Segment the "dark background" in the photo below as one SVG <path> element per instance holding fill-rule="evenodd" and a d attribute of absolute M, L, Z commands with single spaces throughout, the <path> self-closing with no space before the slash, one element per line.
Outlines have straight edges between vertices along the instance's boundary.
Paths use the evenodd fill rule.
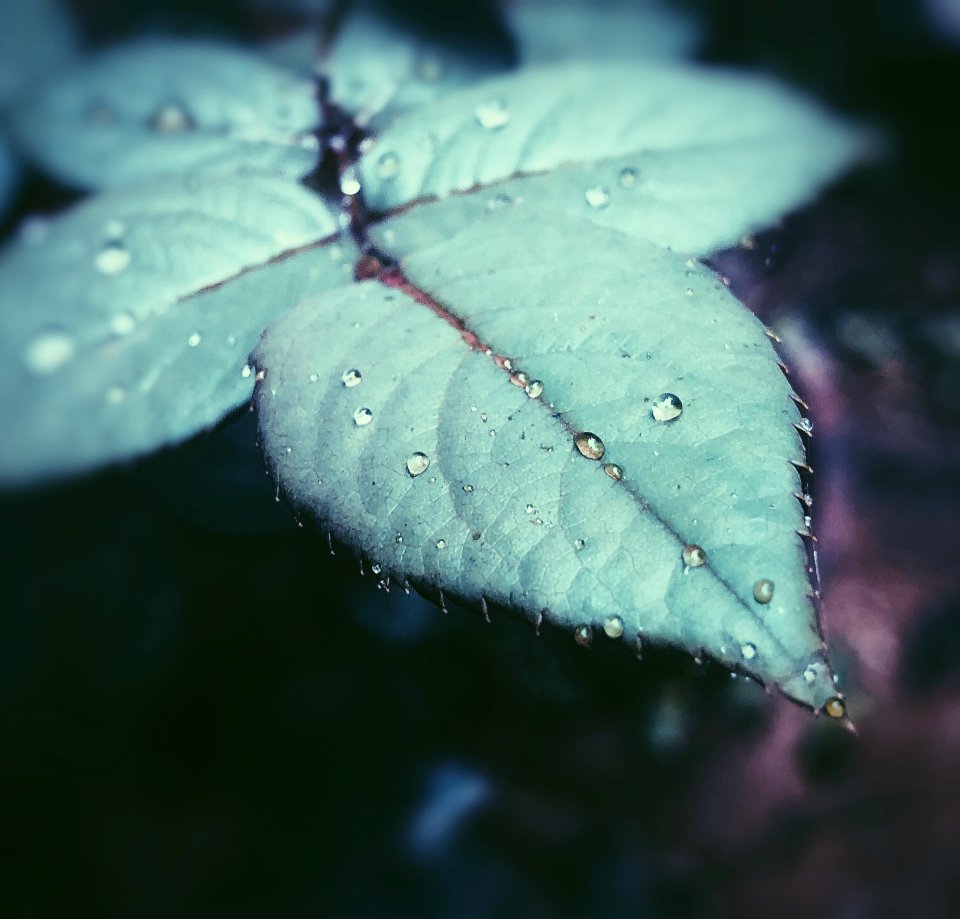
<path fill-rule="evenodd" d="M 534 635 L 526 622 L 452 609 L 447 617 L 420 598 L 379 592 L 346 549 L 335 555 L 276 504 L 253 447 L 252 418 L 242 411 L 219 430 L 154 458 L 53 489 L 3 497 L 0 638 L 0 916 L 730 916 L 943 917 L 960 914 L 960 235 L 957 224 L 959 150 L 953 137 L 959 85 L 954 39 L 916 1 L 689 2 L 705 21 L 704 58 L 773 70 L 841 111 L 883 127 L 890 141 L 888 158 L 840 182 L 816 205 L 714 262 L 746 303 L 781 332 L 796 387 L 812 406 L 815 515 L 824 585 L 826 631 L 859 737 L 713 667 L 661 650 L 642 660 L 602 644 L 585 653 L 564 633 Z M 279 33 L 297 17 L 239 2 L 75 0 L 73 6 L 90 46 L 161 28 L 183 34 L 219 34 L 254 42 Z M 493 4 L 411 3 L 391 7 L 457 40 L 511 54 Z M 70 194 L 32 175 L 15 205 L 18 216 L 66 203 Z"/>

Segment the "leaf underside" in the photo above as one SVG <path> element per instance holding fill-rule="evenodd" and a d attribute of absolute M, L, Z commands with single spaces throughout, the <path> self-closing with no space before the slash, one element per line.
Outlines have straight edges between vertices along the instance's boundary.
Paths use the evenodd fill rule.
<path fill-rule="evenodd" d="M 445 203 L 389 220 L 376 235 L 386 251 L 400 257 L 405 282 L 359 284 L 298 307 L 268 331 L 254 359 L 266 376 L 255 392 L 263 447 L 273 473 L 292 504 L 348 544 L 360 547 L 382 574 L 479 605 L 506 607 L 574 629 L 620 632 L 627 643 L 649 638 L 715 657 L 817 709 L 835 693 L 809 595 L 798 474 L 791 461 L 802 461 L 798 411 L 763 328 L 708 270 L 655 246 L 585 222 L 514 211 L 482 217 L 458 233 L 424 243 Z M 682 413 L 670 422 L 656 421 L 652 409 L 665 391 L 682 399 Z M 606 446 L 601 460 L 588 459 L 574 445 L 576 434 L 594 431 Z M 505 358 L 544 388 L 527 391 L 501 362 Z M 702 546 L 708 563 L 698 568 L 684 564 L 684 547 Z M 770 603 L 754 600 L 755 584 L 767 578 L 776 585 Z M 623 469 L 615 480 L 608 463 Z"/>

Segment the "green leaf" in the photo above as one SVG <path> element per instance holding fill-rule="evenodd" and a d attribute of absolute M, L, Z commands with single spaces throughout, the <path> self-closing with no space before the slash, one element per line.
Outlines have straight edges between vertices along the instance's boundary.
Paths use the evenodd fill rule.
<path fill-rule="evenodd" d="M 401 264 L 407 284 L 368 282 L 301 305 L 268 330 L 254 358 L 265 376 L 255 395 L 267 463 L 293 507 L 368 556 L 380 577 L 407 582 L 476 606 L 506 607 L 571 628 L 582 642 L 609 634 L 634 646 L 638 639 L 672 643 L 694 654 L 703 651 L 817 709 L 835 694 L 811 599 L 796 462 L 803 462 L 799 413 L 763 327 L 704 266 L 592 223 L 516 209 L 499 211 L 452 233 L 443 217 L 448 201 L 387 221 L 375 237 Z"/>
<path fill-rule="evenodd" d="M 200 184 L 175 180 L 96 197 L 44 225 L 33 225 L 30 234 L 0 255 L 0 380 L 6 395 L 0 415 L 0 483 L 6 485 L 77 472 L 176 442 L 215 422 L 250 396 L 254 380 L 245 362 L 262 329 L 307 291 L 324 289 L 352 279 L 352 252 L 331 242 L 338 224 L 319 199 L 295 184 L 269 177 L 250 176 Z"/>
<path fill-rule="evenodd" d="M 385 130 L 360 163 L 367 203 L 381 213 L 422 198 L 445 197 L 480 188 L 482 194 L 463 197 L 454 222 L 464 223 L 492 202 L 518 200 L 621 230 L 685 252 L 702 254 L 727 245 L 803 203 L 847 165 L 858 149 L 859 137 L 798 96 L 767 79 L 695 67 L 652 64 L 580 64 L 523 71 L 447 96 L 425 110 L 410 113 Z"/>
<path fill-rule="evenodd" d="M 2 24 L 0 31 L 0 106 L 5 105 L 36 80 L 44 79 L 73 60 L 77 54 L 77 37 L 74 25 L 65 14 L 64 4 L 55 0 L 15 0 L 4 4 Z"/>
<path fill-rule="evenodd" d="M 584 58 L 607 60 L 618 58 L 626 60 L 685 56 L 694 52 L 699 41 L 699 30 L 691 17 L 656 0 L 598 0 L 588 5 L 572 0 L 515 0 L 506 6 L 505 16 L 516 39 L 520 61 L 526 65 L 561 62 Z"/>
<path fill-rule="evenodd" d="M 117 47 L 56 78 L 21 101 L 12 123 L 22 148 L 45 169 L 67 183 L 90 188 L 110 187 L 189 172 L 204 174 L 256 170 L 298 178 L 315 168 L 319 146 L 311 133 L 321 120 L 313 82 L 272 66 L 241 50 L 211 43 L 156 40 Z"/>

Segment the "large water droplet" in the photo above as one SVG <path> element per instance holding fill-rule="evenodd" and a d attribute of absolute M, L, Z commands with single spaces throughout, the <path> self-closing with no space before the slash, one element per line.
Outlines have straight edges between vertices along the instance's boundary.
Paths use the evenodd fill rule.
<path fill-rule="evenodd" d="M 496 130 L 504 127 L 510 122 L 510 114 L 504 100 L 500 98 L 492 98 L 476 106 L 474 114 L 479 125 L 488 130 Z"/>
<path fill-rule="evenodd" d="M 343 385 L 348 388 L 354 387 L 360 384 L 362 380 L 362 373 L 357 369 L 353 368 L 345 371 L 341 377 Z"/>
<path fill-rule="evenodd" d="M 623 476 L 623 468 L 616 464 L 609 463 L 604 465 L 603 469 L 607 476 L 617 481 L 621 480 Z"/>
<path fill-rule="evenodd" d="M 417 451 L 410 455 L 406 461 L 406 467 L 409 473 L 413 477 L 417 477 L 427 470 L 430 464 L 430 460 L 428 456 L 422 452 Z"/>
<path fill-rule="evenodd" d="M 24 360 L 28 370 L 37 375 L 44 376 L 54 373 L 73 359 L 76 353 L 76 344 L 74 338 L 65 330 L 57 328 L 48 328 L 37 335 L 28 345 L 24 354 Z"/>
<path fill-rule="evenodd" d="M 617 639 L 622 637 L 624 629 L 623 620 L 618 616 L 614 615 L 606 618 L 604 622 L 604 631 L 606 635 L 612 639 Z"/>
<path fill-rule="evenodd" d="M 354 423 L 358 426 L 364 426 L 371 423 L 373 416 L 372 410 L 367 407 L 359 407 L 353 414 Z"/>
<path fill-rule="evenodd" d="M 169 103 L 164 105 L 151 116 L 149 123 L 151 129 L 162 134 L 178 134 L 192 130 L 195 126 L 193 119 L 183 106 L 177 103 Z"/>
<path fill-rule="evenodd" d="M 340 190 L 343 195 L 348 196 L 353 196 L 360 192 L 361 186 L 355 167 L 349 165 L 340 176 Z"/>
<path fill-rule="evenodd" d="M 596 435 L 590 432 L 580 432 L 575 436 L 574 443 L 579 452 L 585 457 L 592 460 L 599 460 L 604 455 L 605 447 L 601 439 Z"/>
<path fill-rule="evenodd" d="M 664 423 L 672 421 L 681 415 L 683 408 L 681 400 L 674 393 L 661 393 L 654 402 L 651 409 L 651 413 L 654 419 L 659 422 Z"/>
<path fill-rule="evenodd" d="M 474 490 L 474 486 L 471 484 L 464 484 L 461 489 L 466 493 L 472 493 Z"/>
<path fill-rule="evenodd" d="M 94 263 L 97 270 L 102 274 L 110 276 L 119 274 L 128 266 L 131 260 L 131 253 L 121 241 L 111 240 L 102 247 L 95 257 Z"/>
<path fill-rule="evenodd" d="M 379 158 L 376 165 L 376 172 L 378 177 L 385 180 L 393 178 L 400 173 L 401 165 L 401 160 L 397 153 L 392 151 L 388 151 Z"/>
<path fill-rule="evenodd" d="M 202 335 L 198 332 L 193 332 L 189 337 L 187 341 L 188 346 L 192 348 L 198 347 L 202 340 Z"/>
<path fill-rule="evenodd" d="M 589 188 L 585 192 L 585 199 L 588 205 L 594 208 L 601 209 L 607 207 L 610 202 L 610 193 L 609 189 L 603 186 L 594 186 Z"/>
<path fill-rule="evenodd" d="M 639 169 L 629 166 L 624 168 L 619 172 L 618 183 L 623 189 L 632 189 L 638 184 L 639 178 Z"/>
<path fill-rule="evenodd" d="M 436 547 L 438 550 L 442 550 L 446 548 L 447 544 L 445 539 L 441 538 L 436 541 Z"/>
<path fill-rule="evenodd" d="M 524 389 L 529 398 L 538 398 L 542 393 L 545 385 L 539 380 L 532 380 Z"/>
<path fill-rule="evenodd" d="M 749 642 L 742 644 L 740 649 L 742 657 L 746 660 L 752 660 L 757 655 L 757 647 L 752 643 Z"/>
<path fill-rule="evenodd" d="M 774 591 L 774 581 L 765 578 L 759 580 L 754 584 L 753 591 L 753 595 L 756 602 L 762 604 L 768 604 L 772 599 Z"/>
<path fill-rule="evenodd" d="M 682 560 L 684 565 L 688 568 L 694 568 L 703 566 L 706 561 L 706 554 L 703 548 L 698 545 L 690 544 L 684 547 L 682 551 Z"/>
<path fill-rule="evenodd" d="M 579 538 L 574 541 L 574 547 L 577 551 L 582 550 L 585 546 L 585 539 Z"/>

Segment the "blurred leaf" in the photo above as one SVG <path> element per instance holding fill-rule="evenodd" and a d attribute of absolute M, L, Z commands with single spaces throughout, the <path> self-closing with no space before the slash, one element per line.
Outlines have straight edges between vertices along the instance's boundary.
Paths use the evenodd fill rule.
<path fill-rule="evenodd" d="M 576 65 L 539 69 L 495 79 L 445 97 L 426 109 L 408 113 L 383 132 L 361 162 L 367 202 L 375 211 L 387 211 L 420 198 L 443 197 L 481 187 L 482 194 L 461 198 L 453 223 L 464 223 L 493 202 L 519 199 L 693 253 L 705 253 L 726 245 L 809 200 L 818 189 L 850 163 L 858 145 L 854 134 L 790 91 L 766 79 L 727 72 L 650 63 L 643 65 Z"/>
<path fill-rule="evenodd" d="M 604 631 L 634 647 L 638 637 L 675 644 L 694 654 L 702 650 L 816 708 L 835 693 L 809 593 L 796 461 L 803 462 L 799 414 L 764 329 L 707 269 L 650 244 L 589 223 L 517 208 L 487 215 L 453 231 L 442 203 L 410 211 L 375 230 L 375 239 L 400 262 L 409 284 L 368 282 L 301 305 L 268 330 L 254 359 L 266 376 L 254 395 L 269 467 L 294 507 L 373 560 L 375 573 L 473 604 L 511 608 L 571 628 L 584 643 Z M 767 578 L 772 594 L 767 603 L 754 598 Z"/>
<path fill-rule="evenodd" d="M 319 147 L 311 133 L 321 121 L 313 83 L 277 68 L 244 51 L 210 43 L 155 40 L 122 46 L 108 51 L 42 86 L 18 105 L 13 122 L 15 132 L 26 153 L 55 176 L 69 184 L 92 188 L 111 187 L 184 172 L 221 173 L 252 169 L 300 178 L 316 166 Z"/>
<path fill-rule="evenodd" d="M 699 39 L 699 30 L 691 17 L 657 0 L 642 0 L 638 3 L 627 0 L 600 0 L 589 5 L 573 0 L 514 0 L 506 5 L 505 12 L 511 30 L 516 36 L 520 60 L 526 64 L 555 63 L 584 58 L 603 60 L 618 58 L 635 61 L 646 58 L 681 57 L 695 52 Z"/>
<path fill-rule="evenodd" d="M 32 226 L 30 234 L 0 255 L 0 375 L 6 396 L 0 418 L 5 436 L 0 450 L 0 482 L 7 484 L 88 469 L 102 463 L 133 456 L 188 437 L 249 398 L 253 381 L 244 364 L 262 329 L 304 293 L 350 280 L 351 260 L 343 245 L 312 248 L 336 234 L 337 222 L 317 197 L 299 186 L 273 177 L 249 176 L 202 183 L 172 180 L 95 197 L 60 217 Z"/>
<path fill-rule="evenodd" d="M 77 54 L 77 38 L 73 24 L 66 15 L 63 4 L 57 0 L 14 0 L 3 4 L 2 28 L 0 26 L 0 106 L 4 105 L 38 79 L 45 78 L 71 61 Z"/>

